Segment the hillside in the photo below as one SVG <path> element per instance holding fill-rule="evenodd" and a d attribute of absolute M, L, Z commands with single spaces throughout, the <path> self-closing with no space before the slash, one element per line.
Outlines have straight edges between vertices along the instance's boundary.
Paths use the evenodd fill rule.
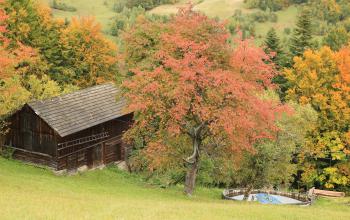
<path fill-rule="evenodd" d="M 240 9 L 246 11 L 251 11 L 249 10 L 244 8 L 244 5 L 243 0 L 204 0 L 200 1 L 196 0 L 198 1 L 192 1 L 195 10 L 201 11 L 211 17 L 218 17 L 222 19 L 225 19 L 233 15 L 235 10 Z M 179 3 L 174 5 L 163 5 L 156 8 L 155 8 L 149 12 L 151 13 L 168 15 L 169 14 L 176 13 L 178 8 L 184 6 L 189 1 L 183 0 Z"/>
<path fill-rule="evenodd" d="M 74 16 L 94 16 L 98 22 L 102 23 L 103 30 L 107 36 L 110 28 L 110 25 L 113 18 L 117 13 L 113 9 L 113 4 L 119 0 L 63 0 L 60 2 L 66 3 L 67 5 L 75 7 L 78 11 L 70 12 L 53 9 L 53 13 L 55 17 L 69 19 Z M 240 10 L 244 13 L 250 13 L 258 11 L 257 9 L 247 9 L 242 0 L 197 0 L 192 2 L 194 5 L 194 9 L 202 12 L 211 17 L 217 17 L 223 20 L 230 18 L 234 14 L 236 10 Z M 286 27 L 292 28 L 296 19 L 297 11 L 296 7 L 290 7 L 277 12 L 278 19 L 276 23 L 271 22 L 257 23 L 256 31 L 258 36 L 265 36 L 266 32 L 272 27 L 276 28 L 281 36 L 283 31 Z M 186 0 L 181 0 L 179 3 L 171 5 L 162 5 L 155 8 L 148 12 L 149 14 L 168 15 L 176 13 L 179 7 L 182 7 L 189 2 Z M 39 0 L 48 5 L 52 4 L 52 0 Z"/>
<path fill-rule="evenodd" d="M 69 19 L 74 16 L 91 16 L 95 17 L 98 22 L 101 23 L 104 33 L 109 29 L 109 25 L 111 20 L 116 14 L 113 10 L 113 6 L 114 0 L 65 0 L 60 2 L 62 2 L 77 9 L 76 11 L 72 12 L 53 9 L 53 15 L 58 18 Z M 43 3 L 49 5 L 52 3 L 52 0 L 38 0 Z"/>
<path fill-rule="evenodd" d="M 286 206 L 273 206 L 274 212 L 270 213 L 272 206 L 247 203 L 237 203 L 230 201 L 222 201 L 220 197 L 221 189 L 198 189 L 195 196 L 188 198 L 183 195 L 181 186 L 164 190 L 144 183 L 139 178 L 120 171 L 113 167 L 107 169 L 91 171 L 73 176 L 56 176 L 49 170 L 29 166 L 16 161 L 10 161 L 0 158 L 0 213 L 1 219 L 202 219 L 228 219 L 232 220 L 239 219 L 260 219 L 263 215 L 265 220 L 286 219 L 344 220 L 350 218 L 350 207 L 344 204 L 350 199 L 329 200 L 323 199 L 310 207 Z"/>

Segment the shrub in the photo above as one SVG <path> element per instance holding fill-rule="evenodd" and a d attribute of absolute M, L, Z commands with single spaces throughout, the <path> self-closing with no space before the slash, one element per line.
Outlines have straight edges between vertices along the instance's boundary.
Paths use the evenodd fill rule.
<path fill-rule="evenodd" d="M 64 11 L 73 12 L 77 11 L 77 9 L 75 7 L 67 5 L 66 3 L 55 1 L 57 0 L 53 0 L 52 5 L 51 3 L 51 8 Z"/>
<path fill-rule="evenodd" d="M 347 19 L 342 22 L 342 24 L 347 31 L 350 32 L 350 18 Z"/>
<path fill-rule="evenodd" d="M 287 27 L 288 28 L 284 28 L 284 32 L 287 36 L 288 35 L 291 33 L 291 28 Z"/>
<path fill-rule="evenodd" d="M 271 13 L 269 17 L 269 21 L 276 23 L 278 21 L 278 17 L 276 13 Z"/>
<path fill-rule="evenodd" d="M 16 151 L 13 148 L 7 147 L 6 146 L 1 148 L 0 146 L 0 156 L 1 156 L 6 159 L 12 159 L 14 151 Z"/>
<path fill-rule="evenodd" d="M 251 13 L 249 16 L 252 20 L 257 22 L 262 23 L 269 21 L 273 22 L 277 22 L 278 18 L 277 14 L 272 12 L 260 11 L 256 11 L 258 12 Z"/>
<path fill-rule="evenodd" d="M 251 16 L 253 20 L 257 22 L 262 23 L 268 21 L 269 17 L 268 13 L 261 11 L 257 11 L 257 12 L 250 14 L 250 18 Z"/>
<path fill-rule="evenodd" d="M 173 4 L 179 1 L 177 0 L 128 0 L 126 4 L 127 7 L 130 8 L 141 6 L 143 8 L 147 10 L 149 10 L 160 5 L 165 4 Z"/>
<path fill-rule="evenodd" d="M 117 13 L 121 13 L 124 9 L 125 6 L 126 8 L 126 2 L 124 1 L 120 1 L 122 0 L 115 2 L 113 6 L 113 10 Z"/>

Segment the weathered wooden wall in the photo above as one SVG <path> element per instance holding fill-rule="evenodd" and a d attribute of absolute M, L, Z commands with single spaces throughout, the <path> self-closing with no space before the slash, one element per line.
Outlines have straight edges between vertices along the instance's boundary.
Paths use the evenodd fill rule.
<path fill-rule="evenodd" d="M 85 165 L 91 168 L 103 164 L 108 164 L 118 160 L 125 160 L 124 151 L 124 145 L 122 142 L 122 135 L 129 127 L 132 119 L 132 115 L 128 115 L 106 122 L 77 133 L 58 139 L 57 158 L 58 165 L 57 170 L 67 169 L 70 170 Z M 86 142 L 74 144 L 74 140 L 80 140 L 100 134 L 108 134 L 99 139 Z M 71 143 L 72 146 L 65 146 L 65 143 Z"/>
<path fill-rule="evenodd" d="M 29 162 L 49 166 L 55 168 L 57 167 L 55 157 L 57 142 L 57 135 L 53 129 L 48 126 L 46 122 L 39 117 L 27 106 L 26 106 L 13 115 L 9 120 L 9 131 L 6 135 L 5 140 L 5 145 L 10 146 L 15 148 L 13 156 L 14 158 Z"/>
<path fill-rule="evenodd" d="M 10 118 L 10 128 L 9 132 L 6 137 L 5 145 L 13 146 L 14 147 L 24 149 L 30 151 L 42 153 L 50 155 L 55 157 L 57 142 L 57 136 L 54 130 L 47 125 L 44 121 L 33 112 L 29 107 L 25 106 L 22 110 L 19 111 Z"/>
<path fill-rule="evenodd" d="M 39 117 L 35 113 L 30 107 L 26 106 L 10 118 L 10 130 L 6 137 L 5 145 L 11 146 L 16 149 L 14 152 L 14 158 L 34 163 L 50 166 L 57 170 L 67 169 L 72 170 L 85 165 L 91 168 L 98 165 L 111 163 L 118 160 L 124 160 L 125 156 L 124 145 L 121 140 L 123 132 L 128 129 L 132 120 L 132 115 L 130 114 L 92 127 L 68 136 L 62 138 L 44 121 Z"/>

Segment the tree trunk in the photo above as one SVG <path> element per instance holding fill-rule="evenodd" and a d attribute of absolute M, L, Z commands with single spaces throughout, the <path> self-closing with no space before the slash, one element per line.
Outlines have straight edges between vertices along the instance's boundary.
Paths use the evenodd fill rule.
<path fill-rule="evenodd" d="M 193 164 L 190 165 L 190 167 L 187 172 L 185 182 L 185 187 L 184 192 L 185 194 L 191 196 L 193 192 L 195 187 L 196 178 L 198 169 L 198 165 L 199 163 L 198 159 L 196 159 Z"/>
<path fill-rule="evenodd" d="M 253 189 L 253 185 L 249 185 L 246 190 L 245 189 L 243 201 L 247 201 L 249 197 L 249 196 L 251 193 Z"/>
<path fill-rule="evenodd" d="M 199 164 L 200 152 L 199 154 L 200 148 L 200 142 L 201 144 L 200 134 L 203 124 L 198 127 L 193 129 L 192 139 L 193 141 L 193 154 L 185 160 L 189 165 L 189 167 L 186 176 L 184 193 L 187 195 L 192 195 L 193 191 L 194 191 L 196 178 Z"/>
<path fill-rule="evenodd" d="M 5 140 L 5 135 L 2 135 L 0 132 L 0 154 L 2 151 L 4 146 Z"/>

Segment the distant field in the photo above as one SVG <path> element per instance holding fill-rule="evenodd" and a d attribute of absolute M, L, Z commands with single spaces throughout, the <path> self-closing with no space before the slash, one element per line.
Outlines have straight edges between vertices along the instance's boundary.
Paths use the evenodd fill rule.
<path fill-rule="evenodd" d="M 217 17 L 224 20 L 228 18 L 233 15 L 236 10 L 238 9 L 245 13 L 249 13 L 257 11 L 257 9 L 247 9 L 244 4 L 244 0 L 200 0 L 198 1 L 192 1 L 194 4 L 194 9 L 202 12 L 211 17 Z M 278 22 L 274 23 L 270 22 L 261 23 L 257 23 L 256 30 L 257 36 L 264 37 L 267 31 L 272 27 L 276 28 L 277 31 L 281 36 L 285 27 L 293 28 L 297 17 L 297 7 L 293 6 L 277 12 L 276 13 L 278 17 Z M 176 13 L 179 7 L 184 6 L 188 1 L 184 0 L 179 3 L 174 5 L 164 5 L 157 7 L 149 12 L 162 15 L 167 15 Z"/>
<path fill-rule="evenodd" d="M 110 24 L 111 20 L 116 14 L 113 10 L 113 5 L 116 0 L 61 0 L 60 2 L 66 3 L 70 6 L 73 6 L 78 10 L 74 12 L 70 12 L 58 10 L 53 10 L 53 16 L 60 18 L 67 18 L 69 19 L 74 16 L 91 16 L 95 17 L 98 22 L 101 23 L 104 32 L 108 32 L 108 25 Z M 52 0 L 38 0 L 48 5 L 51 4 Z"/>
<path fill-rule="evenodd" d="M 205 220 L 281 220 L 350 220 L 350 198 L 336 199 L 321 199 L 314 205 L 310 207 L 275 205 L 263 205 L 252 203 L 225 201 L 220 199 L 221 190 L 200 188 L 191 199 L 182 194 L 182 187 L 175 187 L 168 189 L 161 189 L 144 183 L 136 176 L 119 171 L 112 167 L 102 170 L 96 170 L 73 176 L 55 176 L 50 170 L 28 166 L 16 161 L 11 161 L 0 158 L 0 219 L 4 220 L 11 219 L 100 219 L 120 219 L 131 220 L 135 219 L 166 220 L 178 219 Z"/>
<path fill-rule="evenodd" d="M 115 39 L 108 34 L 110 24 L 112 19 L 116 14 L 113 10 L 113 5 L 117 0 L 60 0 L 70 6 L 74 6 L 78 10 L 75 12 L 69 12 L 58 10 L 53 10 L 53 16 L 60 18 L 65 18 L 69 19 L 74 16 L 94 16 L 97 21 L 101 23 L 104 32 L 109 38 Z M 246 13 L 254 12 L 257 9 L 246 9 L 242 0 L 191 0 L 194 5 L 194 9 L 202 12 L 211 17 L 217 17 L 221 19 L 226 19 L 234 14 L 235 10 L 239 9 Z M 290 7 L 277 13 L 278 17 L 278 22 L 276 23 L 269 22 L 261 23 L 257 23 L 256 32 L 258 37 L 264 37 L 266 33 L 271 27 L 275 27 L 280 35 L 282 35 L 284 28 L 288 27 L 293 28 L 297 14 L 297 7 Z M 152 13 L 162 15 L 166 15 L 175 14 L 180 6 L 181 8 L 188 3 L 188 0 L 182 0 L 178 3 L 173 5 L 162 5 L 153 9 L 148 13 Z M 38 0 L 49 5 L 53 0 Z"/>
<path fill-rule="evenodd" d="M 244 8 L 244 5 L 243 0 L 198 0 L 196 1 L 191 1 L 194 5 L 194 10 L 198 10 L 205 13 L 206 14 L 211 17 L 218 17 L 222 19 L 224 19 L 229 17 L 233 15 L 233 14 L 236 9 L 240 9 L 244 11 L 248 11 Z M 160 14 L 163 15 L 167 15 L 176 13 L 179 7 L 181 7 L 185 5 L 190 1 L 186 0 L 183 0 L 178 3 L 179 4 L 169 5 L 164 5 L 157 7 L 150 11 L 150 13 Z"/>
<path fill-rule="evenodd" d="M 298 11 L 297 7 L 293 6 L 290 7 L 284 10 L 276 12 L 276 13 L 278 17 L 278 21 L 277 23 L 269 22 L 261 23 L 257 23 L 256 30 L 257 33 L 263 36 L 265 36 L 268 30 L 272 27 L 274 27 L 279 34 L 281 35 L 283 32 L 285 28 L 293 28 L 297 19 Z"/>

